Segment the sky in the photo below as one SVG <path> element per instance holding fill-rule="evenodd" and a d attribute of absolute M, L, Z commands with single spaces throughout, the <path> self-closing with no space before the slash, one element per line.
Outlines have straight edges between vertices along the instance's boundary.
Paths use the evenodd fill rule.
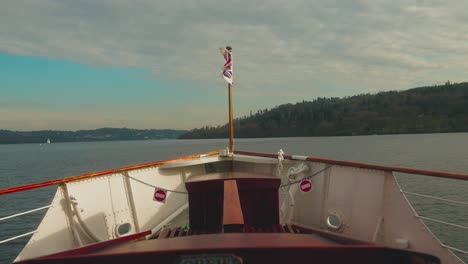
<path fill-rule="evenodd" d="M 25 131 L 34 130 L 74 130 L 107 127 L 122 127 L 142 129 L 191 129 L 207 125 L 216 126 L 228 122 L 227 85 L 221 77 L 221 69 L 224 62 L 218 48 L 229 44 L 233 49 L 234 78 L 233 93 L 234 118 L 283 104 L 314 100 L 318 97 L 339 97 L 393 90 L 401 90 L 450 82 L 468 81 L 468 0 L 351 0 L 341 1 L 305 0 L 271 1 L 241 0 L 225 2 L 208 0 L 186 1 L 137 0 L 133 1 L 113 0 L 1 0 L 0 5 L 0 129 Z"/>

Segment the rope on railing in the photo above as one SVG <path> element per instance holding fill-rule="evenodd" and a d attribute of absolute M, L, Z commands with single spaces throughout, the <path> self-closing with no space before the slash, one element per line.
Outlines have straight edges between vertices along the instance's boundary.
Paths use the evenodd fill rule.
<path fill-rule="evenodd" d="M 50 205 L 46 206 L 38 208 L 23 212 L 8 216 L 0 218 L 0 221 L 2 221 L 19 216 L 31 213 L 37 211 L 45 209 L 50 207 L 53 205 Z"/>
<path fill-rule="evenodd" d="M 468 202 L 464 202 L 460 201 L 452 200 L 444 198 L 442 198 L 434 196 L 427 195 L 410 192 L 404 191 L 401 190 L 402 193 L 408 194 L 416 196 L 424 197 L 427 198 L 439 200 L 447 202 L 457 203 L 459 204 L 468 205 Z"/>
<path fill-rule="evenodd" d="M 311 175 L 303 178 L 299 180 L 295 181 L 285 184 L 284 184 L 279 187 L 285 187 L 302 182 L 304 180 L 312 178 L 312 177 L 317 175 L 327 170 L 334 165 L 329 165 L 323 169 L 318 171 Z"/>
<path fill-rule="evenodd" d="M 26 236 L 36 233 L 39 230 L 34 230 L 36 231 L 33 231 L 26 233 L 13 237 L 0 241 L 0 244 L 2 244 L 16 239 Z"/>
<path fill-rule="evenodd" d="M 188 192 L 181 191 L 171 190 L 164 188 L 159 187 L 145 182 L 137 179 L 128 175 L 128 174 L 123 173 L 121 174 L 131 179 L 148 186 L 157 189 L 161 189 L 167 191 L 165 192 L 170 192 L 182 194 L 188 194 Z"/>

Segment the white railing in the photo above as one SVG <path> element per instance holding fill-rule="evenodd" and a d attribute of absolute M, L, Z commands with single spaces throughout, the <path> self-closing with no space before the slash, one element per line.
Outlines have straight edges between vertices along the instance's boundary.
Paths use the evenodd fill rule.
<path fill-rule="evenodd" d="M 468 202 L 453 200 L 430 195 L 422 194 L 411 192 L 401 190 L 401 192 L 405 194 L 405 195 L 409 195 L 427 198 L 442 201 L 448 203 L 460 204 L 464 205 L 468 205 Z M 417 217 L 421 219 L 430 221 L 462 229 L 468 230 L 468 227 L 466 226 L 440 220 L 425 216 L 422 216 L 418 214 Z M 468 251 L 464 250 L 444 244 L 441 244 L 445 247 L 453 251 L 467 255 L 468 255 Z"/>
<path fill-rule="evenodd" d="M 439 200 L 447 202 L 456 203 L 461 204 L 468 205 L 468 202 L 464 202 L 460 201 L 452 200 L 444 198 L 436 197 L 437 196 L 426 195 L 415 193 L 414 192 L 402 191 L 403 193 L 412 195 L 417 196 L 433 199 Z"/>
<path fill-rule="evenodd" d="M 0 222 L 6 220 L 14 218 L 28 214 L 38 211 L 46 209 L 52 206 L 50 205 L 42 207 L 41 207 L 26 211 L 8 216 L 0 218 Z M 23 234 L 11 237 L 0 241 L 0 244 L 6 243 L 13 240 L 30 235 L 31 235 L 37 232 L 37 230 L 35 230 Z"/>

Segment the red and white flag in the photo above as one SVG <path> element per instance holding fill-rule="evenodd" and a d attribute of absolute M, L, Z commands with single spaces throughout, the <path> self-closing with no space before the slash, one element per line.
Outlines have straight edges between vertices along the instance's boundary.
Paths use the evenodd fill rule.
<path fill-rule="evenodd" d="M 220 49 L 221 54 L 222 54 L 225 60 L 225 64 L 224 64 L 222 72 L 222 76 L 228 83 L 232 85 L 233 81 L 233 71 L 232 58 L 232 54 L 231 50 L 232 50 L 228 45 L 227 47 L 221 48 Z"/>

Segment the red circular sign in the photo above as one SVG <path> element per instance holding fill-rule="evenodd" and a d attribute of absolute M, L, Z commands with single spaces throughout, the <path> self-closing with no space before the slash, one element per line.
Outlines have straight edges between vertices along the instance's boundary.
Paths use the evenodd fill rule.
<path fill-rule="evenodd" d="M 301 191 L 305 192 L 309 192 L 312 188 L 313 187 L 311 181 L 309 180 L 304 180 L 300 183 L 300 187 Z"/>
<path fill-rule="evenodd" d="M 153 199 L 159 202 L 164 202 L 166 198 L 166 191 L 161 189 L 156 189 L 154 193 L 154 195 Z"/>

